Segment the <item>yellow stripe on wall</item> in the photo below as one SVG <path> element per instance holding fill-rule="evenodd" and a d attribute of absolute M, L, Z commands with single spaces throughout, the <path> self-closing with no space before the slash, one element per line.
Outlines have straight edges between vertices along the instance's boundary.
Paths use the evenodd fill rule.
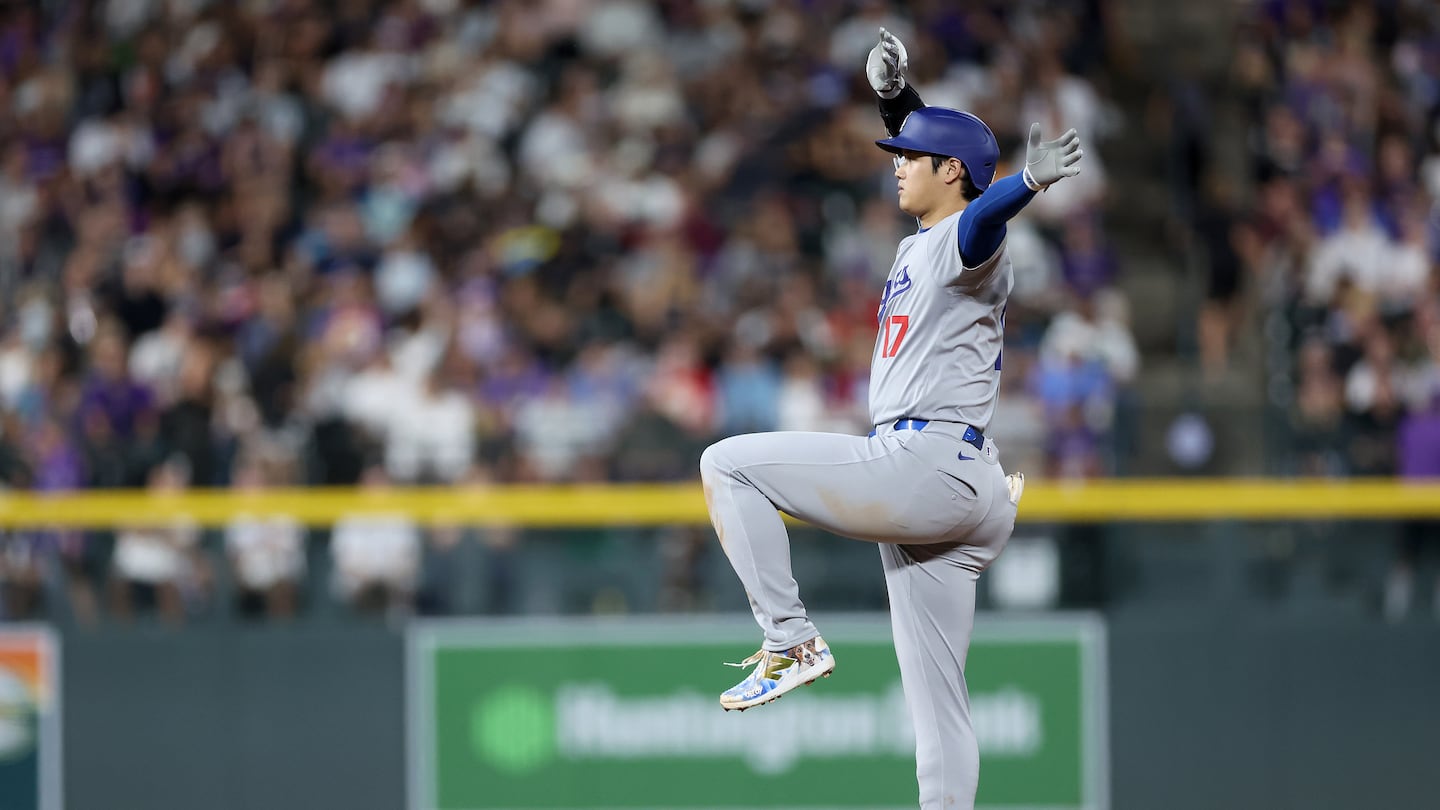
<path fill-rule="evenodd" d="M 115 490 L 64 494 L 0 493 L 0 527 L 44 527 L 103 528 L 184 519 L 206 526 L 223 526 L 237 516 L 286 515 L 312 526 L 329 526 L 343 516 L 361 513 L 400 513 L 424 523 L 545 527 L 636 526 L 709 523 L 699 483 L 669 485 L 501 486 L 478 488 L 398 488 L 382 491 L 328 488 L 273 490 L 259 494 L 220 490 L 196 490 L 174 496 Z M 1020 508 L 1020 522 L 1191 521 L 1233 519 L 1255 520 L 1440 518 L 1440 481 L 1420 484 L 1381 480 L 1212 479 L 1208 480 L 1131 479 L 1077 483 L 1029 483 Z"/>

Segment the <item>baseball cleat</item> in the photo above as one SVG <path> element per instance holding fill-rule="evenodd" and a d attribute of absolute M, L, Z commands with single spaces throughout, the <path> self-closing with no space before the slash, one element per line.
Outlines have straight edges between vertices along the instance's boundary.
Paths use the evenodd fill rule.
<path fill-rule="evenodd" d="M 809 684 L 822 677 L 829 677 L 835 666 L 834 658 L 823 639 L 818 636 L 782 652 L 760 650 L 739 664 L 727 662 L 727 666 L 744 667 L 755 666 L 749 676 L 720 696 L 721 707 L 728 711 L 733 710 L 743 711 L 751 707 L 770 703 L 799 686 Z"/>

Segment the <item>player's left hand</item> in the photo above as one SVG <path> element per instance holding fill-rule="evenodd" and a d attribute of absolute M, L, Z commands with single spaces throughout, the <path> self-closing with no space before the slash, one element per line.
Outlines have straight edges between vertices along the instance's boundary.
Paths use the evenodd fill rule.
<path fill-rule="evenodd" d="M 895 36 L 882 27 L 880 31 L 880 41 L 869 53 L 866 66 L 866 73 L 872 87 L 879 96 L 886 99 L 894 99 L 906 86 L 905 73 L 908 68 L 908 54 L 902 42 Z"/>
<path fill-rule="evenodd" d="M 1072 128 L 1058 138 L 1050 141 L 1042 141 L 1040 123 L 1032 123 L 1029 133 L 1023 178 L 1026 186 L 1035 191 L 1040 191 L 1063 178 L 1074 176 L 1079 173 L 1078 161 L 1084 154 L 1077 131 Z"/>

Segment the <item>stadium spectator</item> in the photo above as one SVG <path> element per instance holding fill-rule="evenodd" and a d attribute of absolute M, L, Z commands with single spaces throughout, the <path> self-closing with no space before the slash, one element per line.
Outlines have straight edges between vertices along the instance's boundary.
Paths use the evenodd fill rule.
<path fill-rule="evenodd" d="M 1383 608 L 1386 618 L 1392 621 L 1402 620 L 1408 615 L 1414 602 L 1415 584 L 1420 567 L 1427 555 L 1432 557 L 1440 547 L 1440 521 L 1409 521 L 1403 525 L 1400 545 L 1385 585 Z M 1400 473 L 1405 479 L 1440 481 L 1440 386 L 1435 386 L 1428 407 L 1411 414 L 1402 424 L 1398 433 L 1398 447 L 1400 459 Z M 1440 572 L 1437 571 L 1432 592 L 1432 613 L 1440 621 Z"/>
<path fill-rule="evenodd" d="M 359 513 L 342 517 L 333 527 L 330 546 L 334 577 L 333 584 L 336 595 L 354 610 L 363 613 L 402 614 L 411 611 L 419 580 L 423 542 L 420 528 L 404 514 Z M 385 492 L 391 483 L 383 463 L 371 463 L 364 469 L 361 485 L 366 492 Z"/>
<path fill-rule="evenodd" d="M 280 515 L 264 517 L 239 516 L 225 528 L 225 551 L 234 573 L 235 605 L 240 615 L 249 617 L 286 618 L 295 616 L 300 606 L 301 588 L 307 568 L 304 527 L 292 517 Z M 238 458 L 232 477 L 234 491 L 243 494 L 256 494 L 272 486 L 288 484 L 290 462 L 279 448 L 258 445 L 245 449 Z"/>
<path fill-rule="evenodd" d="M 1114 414 L 1124 387 L 1133 381 L 1138 371 L 1139 352 L 1129 331 L 1124 301 L 1114 291 L 1105 291 L 1079 301 L 1075 310 L 1059 314 L 1046 330 L 1031 381 L 1032 391 L 1043 407 L 1049 429 L 1047 470 L 1058 477 L 1092 477 L 1106 474 L 1111 466 L 1104 449 L 1104 441 L 1114 425 Z"/>
<path fill-rule="evenodd" d="M 1197 332 L 1202 371 L 1211 379 L 1216 379 L 1228 370 L 1236 333 L 1242 324 L 1241 293 L 1244 286 L 1246 264 L 1241 257 L 1241 243 L 1249 235 L 1240 222 L 1236 192 L 1230 179 L 1217 171 L 1206 177 L 1197 202 L 1194 219 L 1196 245 L 1202 250 L 1205 273 L 1204 302 L 1199 314 Z"/>
<path fill-rule="evenodd" d="M 447 370 L 439 369 L 423 375 L 410 398 L 389 402 L 389 421 L 385 445 L 385 463 L 390 477 L 401 482 L 455 483 L 469 476 L 473 467 L 475 455 L 475 419 L 473 407 L 463 388 L 446 380 Z"/>
<path fill-rule="evenodd" d="M 152 610 L 166 622 L 181 623 L 188 614 L 199 607 L 208 594 L 211 572 L 199 546 L 199 530 L 182 516 L 169 521 L 120 528 L 117 534 L 113 562 L 114 577 L 111 592 L 111 607 L 117 616 L 128 619 L 138 608 Z M 188 471 L 183 459 L 175 458 L 156 465 L 147 475 L 147 489 L 158 495 L 183 491 L 188 484 Z"/>

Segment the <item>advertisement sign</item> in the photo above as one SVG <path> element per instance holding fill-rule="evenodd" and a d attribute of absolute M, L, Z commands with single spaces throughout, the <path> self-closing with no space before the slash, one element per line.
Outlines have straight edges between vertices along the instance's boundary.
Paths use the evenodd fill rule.
<path fill-rule="evenodd" d="M 61 795 L 60 744 L 59 664 L 58 645 L 55 636 L 46 628 L 9 625 L 0 628 L 0 808 L 23 810 L 59 810 L 63 805 Z"/>
<path fill-rule="evenodd" d="M 825 618 L 822 629 L 837 659 L 836 675 L 744 714 L 720 710 L 717 695 L 746 673 L 720 664 L 748 656 L 758 644 L 759 633 L 748 619 L 605 620 L 417 623 L 409 632 L 410 810 L 548 810 L 916 807 L 914 744 L 886 616 Z M 983 759 L 978 805 L 988 808 L 1091 810 L 1107 806 L 1103 624 L 1090 616 L 1018 620 L 980 617 L 967 666 L 972 715 Z"/>

